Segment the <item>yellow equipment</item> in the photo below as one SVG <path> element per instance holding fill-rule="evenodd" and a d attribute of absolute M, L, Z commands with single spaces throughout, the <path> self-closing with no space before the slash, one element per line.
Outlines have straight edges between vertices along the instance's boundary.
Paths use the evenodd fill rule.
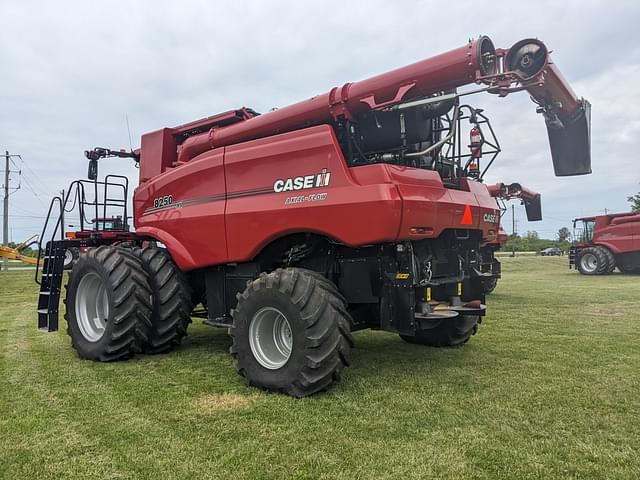
<path fill-rule="evenodd" d="M 15 246 L 15 248 L 7 247 L 9 246 L 0 245 L 0 258 L 6 258 L 14 260 L 18 260 L 25 263 L 35 265 L 39 264 L 37 258 L 23 255 L 21 252 L 29 246 L 37 242 L 37 235 L 35 235 Z M 42 265 L 43 261 L 40 261 L 40 265 Z"/>

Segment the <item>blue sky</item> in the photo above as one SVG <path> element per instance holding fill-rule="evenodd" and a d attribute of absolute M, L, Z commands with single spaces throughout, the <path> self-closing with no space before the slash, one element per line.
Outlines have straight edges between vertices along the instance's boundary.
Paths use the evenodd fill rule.
<path fill-rule="evenodd" d="M 248 106 L 263 112 L 328 90 L 333 86 L 363 78 L 461 46 L 471 37 L 488 34 L 497 46 L 508 47 L 521 38 L 537 37 L 547 44 L 555 61 L 578 94 L 592 101 L 592 176 L 559 178 L 553 176 L 544 123 L 525 93 L 501 99 L 488 95 L 474 96 L 471 101 L 487 110 L 504 150 L 487 177 L 488 181 L 518 181 L 543 194 L 543 222 L 527 223 L 523 207 L 516 208 L 519 231 L 536 230 L 544 237 L 551 237 L 575 216 L 628 209 L 627 196 L 640 191 L 640 80 L 640 44 L 634 36 L 640 20 L 640 1 L 489 2 L 475 1 L 443 2 L 378 1 L 346 2 L 321 1 L 261 2 L 65 1 L 49 2 L 1 0 L 0 61 L 0 150 L 23 155 L 14 162 L 23 172 L 21 188 L 11 196 L 11 237 L 15 242 L 38 232 L 51 195 L 87 173 L 83 151 L 94 146 L 129 147 L 125 116 L 129 118 L 135 148 L 142 133 L 166 126 L 173 126 L 235 107 Z M 103 160 L 100 173 L 125 173 L 135 183 L 138 173 L 127 160 Z M 504 223 L 512 224 L 508 213 Z"/>

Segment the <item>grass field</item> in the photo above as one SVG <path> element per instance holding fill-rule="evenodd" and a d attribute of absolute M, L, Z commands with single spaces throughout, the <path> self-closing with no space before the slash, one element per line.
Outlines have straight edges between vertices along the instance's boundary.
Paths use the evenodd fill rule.
<path fill-rule="evenodd" d="M 504 258 L 502 281 L 488 300 L 490 311 L 477 336 L 461 349 L 433 349 L 406 344 L 392 333 L 357 332 L 352 366 L 345 371 L 342 382 L 326 394 L 299 400 L 246 388 L 227 353 L 230 342 L 225 331 L 207 327 L 195 321 L 182 347 L 174 354 L 140 357 L 124 363 L 102 364 L 77 359 L 65 332 L 39 334 L 35 324 L 36 289 L 30 272 L 0 272 L 0 477 L 8 479 L 37 478 L 161 479 L 168 478 L 273 479 L 528 478 L 640 478 L 640 276 L 583 277 L 566 268 L 566 258 Z"/>

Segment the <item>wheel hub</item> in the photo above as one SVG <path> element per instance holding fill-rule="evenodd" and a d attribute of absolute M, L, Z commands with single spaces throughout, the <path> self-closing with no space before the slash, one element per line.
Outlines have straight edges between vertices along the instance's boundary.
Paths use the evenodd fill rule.
<path fill-rule="evenodd" d="M 102 278 L 96 273 L 92 272 L 85 275 L 81 280 L 78 286 L 75 302 L 75 310 L 78 326 L 84 338 L 91 342 L 96 342 L 100 340 L 104 333 L 109 314 L 109 300 L 106 286 Z"/>
<path fill-rule="evenodd" d="M 273 370 L 278 369 L 285 365 L 291 356 L 293 341 L 293 337 L 291 327 L 285 315 L 280 311 L 273 307 L 264 307 L 256 312 L 252 318 L 249 329 L 249 339 L 250 347 L 255 359 L 265 368 Z"/>
<path fill-rule="evenodd" d="M 70 249 L 66 249 L 65 251 L 63 265 L 65 267 L 67 267 L 71 265 L 73 261 L 73 254 L 71 250 Z"/>
<path fill-rule="evenodd" d="M 588 272 L 593 272 L 597 269 L 598 265 L 597 259 L 593 253 L 587 253 L 582 256 L 581 260 L 581 264 L 583 269 Z"/>

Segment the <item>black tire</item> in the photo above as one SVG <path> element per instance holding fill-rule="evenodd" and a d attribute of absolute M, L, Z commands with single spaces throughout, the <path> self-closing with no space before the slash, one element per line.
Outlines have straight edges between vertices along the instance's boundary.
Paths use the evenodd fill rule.
<path fill-rule="evenodd" d="M 101 246 L 91 249 L 80 257 L 70 273 L 65 301 L 66 307 L 67 332 L 71 338 L 73 347 L 81 358 L 104 362 L 127 359 L 140 350 L 141 345 L 146 342 L 151 323 L 151 290 L 148 280 L 148 276 L 139 259 L 129 251 L 110 246 Z M 96 327 L 92 337 L 90 328 L 82 318 L 94 317 L 98 320 L 98 304 L 104 307 L 103 312 L 108 309 L 102 333 L 99 333 L 100 328 Z M 91 285 L 99 285 L 100 295 L 95 295 L 96 299 L 94 303 L 95 309 L 91 311 L 91 296 L 87 293 L 92 291 Z"/>
<path fill-rule="evenodd" d="M 477 332 L 479 324 L 481 320 L 479 315 L 461 315 L 456 317 L 447 319 L 435 320 L 431 321 L 426 329 L 418 330 L 415 336 L 399 335 L 403 340 L 409 343 L 437 347 L 446 347 L 459 346 L 468 342 L 471 337 Z"/>
<path fill-rule="evenodd" d="M 238 373 L 245 377 L 247 384 L 270 391 L 284 393 L 296 397 L 303 397 L 325 390 L 333 383 L 339 380 L 342 369 L 349 365 L 350 351 L 353 345 L 351 333 L 351 319 L 346 309 L 346 303 L 334 284 L 318 273 L 298 268 L 285 268 L 266 274 L 261 274 L 259 278 L 249 283 L 245 291 L 237 296 L 239 302 L 232 312 L 233 324 L 229 331 L 232 338 L 231 354 L 236 358 Z M 257 324 L 260 316 L 265 310 L 275 311 L 283 317 L 290 329 L 290 354 L 281 365 L 268 367 L 255 354 L 250 341 L 253 321 Z M 263 342 L 262 336 L 253 337 Z"/>
<path fill-rule="evenodd" d="M 134 253 L 140 258 L 149 277 L 149 282 L 152 292 L 152 302 L 151 325 L 147 340 L 142 346 L 142 352 L 152 354 L 165 353 L 180 345 L 182 339 L 187 333 L 188 326 L 191 321 L 190 313 L 193 309 L 192 294 L 187 278 L 175 264 L 167 251 L 156 247 L 134 248 Z"/>
<path fill-rule="evenodd" d="M 498 283 L 498 277 L 493 276 L 495 277 L 482 277 L 481 280 L 482 285 L 484 293 L 488 294 L 494 291 Z"/>
<path fill-rule="evenodd" d="M 608 259 L 606 254 L 601 247 L 588 247 L 581 250 L 576 262 L 578 270 L 582 275 L 602 275 L 606 273 L 608 265 Z"/>
<path fill-rule="evenodd" d="M 70 247 L 65 250 L 65 256 L 63 264 L 63 270 L 71 270 L 77 261 L 79 257 L 80 253 L 79 248 L 75 247 Z"/>
<path fill-rule="evenodd" d="M 640 267 L 629 265 L 619 264 L 621 265 L 617 265 L 618 269 L 623 273 L 628 274 L 640 274 Z"/>
<path fill-rule="evenodd" d="M 597 248 L 602 251 L 606 259 L 606 266 L 604 270 L 603 269 L 603 274 L 611 274 L 616 267 L 616 263 L 614 254 L 606 247 L 602 246 L 598 246 Z"/>

